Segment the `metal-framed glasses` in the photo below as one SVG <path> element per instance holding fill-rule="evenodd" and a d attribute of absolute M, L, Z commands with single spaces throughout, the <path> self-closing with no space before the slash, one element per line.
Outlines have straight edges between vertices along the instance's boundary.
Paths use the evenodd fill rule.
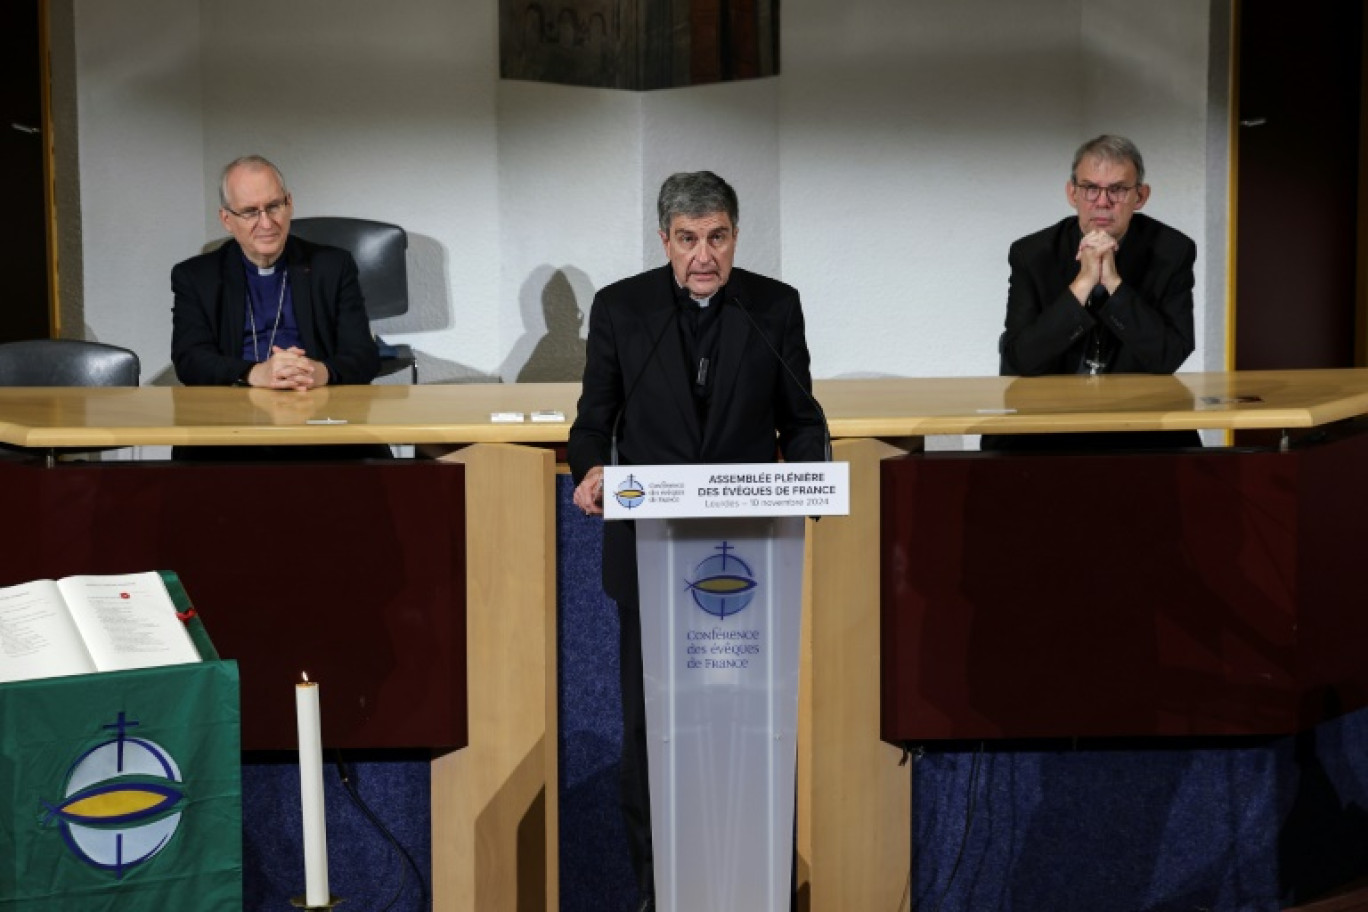
<path fill-rule="evenodd" d="M 290 205 L 290 198 L 287 194 L 284 198 L 269 203 L 263 208 L 251 208 L 240 211 L 224 206 L 224 210 L 241 220 L 248 223 L 254 223 L 264 214 L 270 221 L 275 221 L 284 209 Z"/>
<path fill-rule="evenodd" d="M 1097 201 L 1104 191 L 1112 204 L 1119 204 L 1124 202 L 1136 185 L 1122 185 L 1118 184 L 1105 187 L 1089 183 L 1082 183 L 1074 182 L 1074 185 L 1087 201 L 1092 202 Z"/>

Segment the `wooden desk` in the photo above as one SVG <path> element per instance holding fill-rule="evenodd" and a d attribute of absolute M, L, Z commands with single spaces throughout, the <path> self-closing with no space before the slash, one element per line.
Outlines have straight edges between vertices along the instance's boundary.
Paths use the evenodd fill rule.
<path fill-rule="evenodd" d="M 1095 431 L 1218 429 L 1292 429 L 1313 427 L 1368 413 L 1368 368 L 1319 371 L 1269 371 L 1234 373 L 1197 373 L 1168 376 L 1137 375 L 961 378 L 900 380 L 840 380 L 817 383 L 816 392 L 829 417 L 834 437 L 897 438 L 932 435 L 1040 433 Z"/>
<path fill-rule="evenodd" d="M 467 467 L 469 677 L 491 698 L 470 702 L 469 747 L 433 763 L 435 909 L 557 907 L 556 704 L 553 461 L 548 450 L 506 444 L 560 444 L 566 439 L 579 391 L 578 384 L 341 387 L 302 394 L 213 388 L 69 389 L 0 389 L 0 442 L 32 448 L 143 445 L 357 443 L 475 444 L 456 455 Z M 880 568 L 880 463 L 915 448 L 923 435 L 1163 429 L 1311 428 L 1368 413 L 1368 370 L 1146 376 L 836 380 L 817 382 L 815 391 L 829 418 L 837 458 L 851 462 L 852 515 L 810 525 L 799 743 L 799 890 L 811 910 L 896 908 L 901 898 L 910 850 L 910 779 L 895 750 L 879 740 Z M 560 409 L 565 423 L 494 424 L 490 412 Z M 518 836 L 545 826 L 544 856 Z M 309 425 L 319 418 L 344 419 L 346 424 Z M 509 716 L 504 696 L 522 708 Z"/>
<path fill-rule="evenodd" d="M 317 389 L 305 393 L 217 387 L 147 387 L 124 389 L 0 388 L 0 442 L 29 448 L 161 445 L 273 445 L 375 443 L 406 444 L 441 443 L 564 443 L 578 395 L 578 384 L 470 385 L 438 386 L 355 386 Z M 490 420 L 492 412 L 527 412 L 540 409 L 562 410 L 567 421 L 556 423 L 497 423 Z"/>
<path fill-rule="evenodd" d="M 578 383 L 336 387 L 302 393 L 226 388 L 145 387 L 129 389 L 0 388 L 0 442 L 29 448 L 158 445 L 238 445 L 344 443 L 564 443 L 580 392 Z M 1368 413 L 1368 369 L 1181 374 L 1170 377 L 1144 375 L 840 380 L 817 381 L 814 391 L 826 412 L 834 438 L 903 438 L 936 435 L 1168 429 L 1308 428 Z M 564 423 L 494 423 L 491 412 L 560 410 Z M 346 424 L 309 424 L 322 419 L 343 420 Z"/>
<path fill-rule="evenodd" d="M 930 612 L 904 612 L 895 625 L 880 623 L 881 579 L 899 569 L 881 566 L 881 510 L 907 508 L 906 501 L 892 506 L 880 475 L 882 462 L 921 447 L 921 435 L 1217 428 L 1309 429 L 1368 413 L 1368 370 L 1134 376 L 828 381 L 816 386 L 831 423 L 836 458 L 851 463 L 852 515 L 826 518 L 811 526 L 799 730 L 799 882 L 810 910 L 898 908 L 910 851 L 910 777 L 897 766 L 898 752 L 878 741 L 881 676 L 898 670 L 899 700 L 882 705 L 885 718 L 916 716 L 916 732 L 947 737 L 948 725 L 927 729 L 927 705 L 942 713 L 945 702 L 917 688 L 920 659 L 932 654 L 943 672 L 937 682 L 966 676 L 957 640 L 929 645 L 928 629 L 917 626 Z M 930 502 L 947 511 L 904 517 L 926 540 L 939 541 L 940 517 L 959 509 L 953 490 Z M 929 557 L 915 565 L 945 590 L 955 591 L 954 566 Z M 890 668 L 873 659 L 889 644 L 890 629 L 908 660 Z M 978 454 L 947 454 L 941 466 Z M 961 633 L 965 620 L 951 618 L 950 633 Z M 908 729 L 888 725 L 882 731 L 906 737 Z M 935 494 L 934 483 L 922 495 Z"/>

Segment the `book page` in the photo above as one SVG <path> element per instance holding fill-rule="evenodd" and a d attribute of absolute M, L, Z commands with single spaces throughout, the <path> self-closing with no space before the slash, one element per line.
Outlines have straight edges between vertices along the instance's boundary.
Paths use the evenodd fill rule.
<path fill-rule="evenodd" d="M 200 656 L 158 573 L 68 577 L 57 582 L 97 669 L 103 671 L 133 669 L 200 661 Z"/>
<path fill-rule="evenodd" d="M 69 613 L 57 584 L 49 579 L 0 589 L 0 682 L 6 682 L 94 672 L 96 667 Z"/>

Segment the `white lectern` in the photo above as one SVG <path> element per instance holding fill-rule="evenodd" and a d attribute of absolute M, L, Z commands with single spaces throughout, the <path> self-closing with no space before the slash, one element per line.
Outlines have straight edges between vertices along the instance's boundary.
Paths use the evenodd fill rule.
<path fill-rule="evenodd" d="M 605 517 L 636 519 L 638 570 L 657 908 L 663 912 L 788 912 L 790 906 L 805 515 L 848 514 L 848 466 L 843 463 L 616 467 L 605 471 Z"/>

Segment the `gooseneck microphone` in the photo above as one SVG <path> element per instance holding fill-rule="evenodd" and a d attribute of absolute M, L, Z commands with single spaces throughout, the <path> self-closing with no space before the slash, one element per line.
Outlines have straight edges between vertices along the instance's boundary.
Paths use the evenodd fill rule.
<path fill-rule="evenodd" d="M 618 465 L 617 437 L 619 425 L 627 405 L 654 357 L 656 351 L 667 330 L 678 322 L 679 314 L 679 307 L 671 308 L 671 315 L 664 323 L 654 339 L 641 368 L 626 391 L 622 401 L 614 416 L 610 434 L 610 464 L 614 466 Z"/>
<path fill-rule="evenodd" d="M 739 295 L 734 294 L 725 299 L 735 305 L 746 318 L 793 383 L 816 409 L 822 421 L 823 438 L 825 461 L 832 462 L 832 447 L 829 426 L 824 410 L 818 401 L 801 381 L 782 355 L 744 304 Z"/>

